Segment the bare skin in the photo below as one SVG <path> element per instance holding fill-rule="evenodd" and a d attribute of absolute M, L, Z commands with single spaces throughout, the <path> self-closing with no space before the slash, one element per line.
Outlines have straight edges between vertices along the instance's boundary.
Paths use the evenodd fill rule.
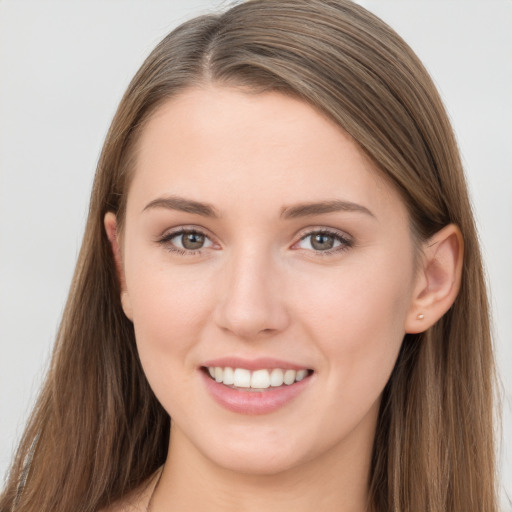
<path fill-rule="evenodd" d="M 116 502 L 111 506 L 99 512 L 144 512 L 148 511 L 153 494 L 161 476 L 162 468 L 161 468 L 156 472 L 145 482 L 122 499 Z"/>
<path fill-rule="evenodd" d="M 125 314 L 133 321 L 141 361 L 153 391 L 172 418 L 171 438 L 167 460 L 151 500 L 151 511 L 186 510 L 269 512 L 280 510 L 362 512 L 366 509 L 371 454 L 381 394 L 395 363 L 404 334 L 428 329 L 450 306 L 458 291 L 463 246 L 457 228 L 449 225 L 424 246 L 419 270 L 415 266 L 415 249 L 406 208 L 395 190 L 380 174 L 346 133 L 305 103 L 276 93 L 248 94 L 235 89 L 207 86 L 188 90 L 161 107 L 149 121 L 139 141 L 135 174 L 128 196 L 125 231 L 117 234 L 115 215 L 107 214 L 104 222 L 116 256 Z M 273 411 L 256 414 L 230 410 L 213 398 L 208 386 L 221 386 L 208 381 L 208 361 L 232 356 L 250 362 L 266 356 L 309 370 L 299 394 Z M 149 493 L 143 493 L 134 510 L 147 509 Z M 131 509 L 120 503 L 112 511 Z"/>

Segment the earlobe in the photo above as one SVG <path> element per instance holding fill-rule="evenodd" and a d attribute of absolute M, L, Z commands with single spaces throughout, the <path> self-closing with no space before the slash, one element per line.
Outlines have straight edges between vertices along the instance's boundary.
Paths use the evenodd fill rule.
<path fill-rule="evenodd" d="M 425 242 L 423 249 L 423 255 L 409 312 L 406 319 L 405 332 L 410 333 L 417 333 L 425 331 L 441 318 L 451 307 L 460 289 L 463 260 L 463 239 L 460 230 L 455 224 L 446 226 Z"/>
<path fill-rule="evenodd" d="M 115 266 L 121 292 L 121 301 L 124 312 L 129 319 L 132 320 L 132 309 L 131 304 L 127 290 L 122 259 L 121 256 L 120 242 L 117 229 L 117 222 L 115 214 L 112 212 L 107 212 L 104 218 L 104 227 L 111 246 Z"/>

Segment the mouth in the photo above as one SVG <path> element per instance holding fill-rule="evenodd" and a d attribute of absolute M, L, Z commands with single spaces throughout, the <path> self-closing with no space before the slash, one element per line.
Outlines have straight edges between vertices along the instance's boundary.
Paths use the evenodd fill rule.
<path fill-rule="evenodd" d="M 266 357 L 245 359 L 240 357 L 227 356 L 218 359 L 206 361 L 198 368 L 208 393 L 219 406 L 237 414 L 250 415 L 270 414 L 282 409 L 287 410 L 299 401 L 299 396 L 309 396 L 310 391 L 317 389 L 314 385 L 314 377 L 316 372 L 309 368 L 289 361 Z"/>
<path fill-rule="evenodd" d="M 313 370 L 305 368 L 298 369 L 282 368 L 264 368 L 252 370 L 243 368 L 216 366 L 204 366 L 200 369 L 212 380 L 227 387 L 241 391 L 258 392 L 274 389 L 276 390 L 291 386 L 308 378 L 313 374 Z"/>

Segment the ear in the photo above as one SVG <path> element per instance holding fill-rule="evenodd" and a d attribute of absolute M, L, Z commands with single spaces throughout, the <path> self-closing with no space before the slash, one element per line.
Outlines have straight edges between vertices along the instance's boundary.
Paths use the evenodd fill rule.
<path fill-rule="evenodd" d="M 422 263 L 419 270 L 410 308 L 406 320 L 405 333 L 417 333 L 425 331 L 441 318 L 451 307 L 460 289 L 463 260 L 463 239 L 459 228 L 455 224 L 450 224 L 442 229 L 424 243 Z"/>
<path fill-rule="evenodd" d="M 124 313 L 132 321 L 132 308 L 131 303 L 127 289 L 122 259 L 121 255 L 120 242 L 117 229 L 117 222 L 115 214 L 112 212 L 107 212 L 104 218 L 104 227 L 111 246 L 116 272 L 119 282 L 121 293 L 121 301 Z"/>

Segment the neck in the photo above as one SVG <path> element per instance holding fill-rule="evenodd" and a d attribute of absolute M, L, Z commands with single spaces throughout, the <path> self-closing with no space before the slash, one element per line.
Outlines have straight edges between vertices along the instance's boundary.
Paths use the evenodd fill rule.
<path fill-rule="evenodd" d="M 372 443 L 367 440 L 347 438 L 344 445 L 327 451 L 322 456 L 277 473 L 269 474 L 251 474 L 238 472 L 218 466 L 198 451 L 178 427 L 173 425 L 168 457 L 159 483 L 153 498 L 152 512 L 164 510 L 201 510 L 206 508 L 212 512 L 231 512 L 243 510 L 249 512 L 293 510 L 297 512 L 316 510 L 336 510 L 340 512 L 363 512 L 367 510 L 368 482 Z"/>

